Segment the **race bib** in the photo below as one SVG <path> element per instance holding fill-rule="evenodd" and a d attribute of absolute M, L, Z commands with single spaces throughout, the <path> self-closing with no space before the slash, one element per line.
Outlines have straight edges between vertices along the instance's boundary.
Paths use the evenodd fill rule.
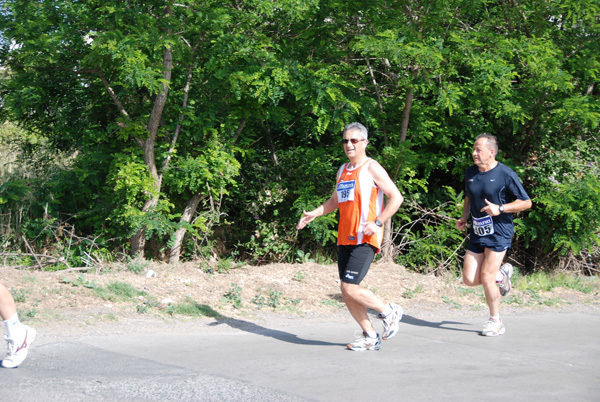
<path fill-rule="evenodd" d="M 483 216 L 485 217 L 477 218 L 473 217 L 473 225 L 474 233 L 478 236 L 486 236 L 494 234 L 493 220 L 491 216 Z"/>
<path fill-rule="evenodd" d="M 353 201 L 355 196 L 355 181 L 344 181 L 337 184 L 337 193 L 338 203 L 346 202 L 349 201 Z"/>

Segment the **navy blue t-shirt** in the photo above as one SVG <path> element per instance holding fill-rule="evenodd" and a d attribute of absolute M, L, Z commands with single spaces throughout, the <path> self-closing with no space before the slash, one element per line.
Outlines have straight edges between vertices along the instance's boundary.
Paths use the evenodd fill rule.
<path fill-rule="evenodd" d="M 481 172 L 475 164 L 466 170 L 465 176 L 466 192 L 469 199 L 471 216 L 473 220 L 473 224 L 470 229 L 471 241 L 483 245 L 510 244 L 514 235 L 513 218 L 512 213 L 502 213 L 498 216 L 490 217 L 484 212 L 479 212 L 486 206 L 485 199 L 494 204 L 503 205 L 511 202 L 517 199 L 524 200 L 530 199 L 514 171 L 505 165 L 499 162 L 496 167 L 486 172 Z"/>

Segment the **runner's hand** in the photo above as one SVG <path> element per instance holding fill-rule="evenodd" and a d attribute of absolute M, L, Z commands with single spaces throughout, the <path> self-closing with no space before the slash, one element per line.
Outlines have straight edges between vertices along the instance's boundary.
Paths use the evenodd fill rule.
<path fill-rule="evenodd" d="M 315 212 L 315 211 L 308 212 L 304 210 L 303 211 L 303 215 L 301 219 L 299 221 L 296 227 L 297 231 L 303 228 L 309 223 L 314 220 L 317 216 Z"/>
<path fill-rule="evenodd" d="M 367 222 L 364 226 L 364 227 L 363 231 L 364 235 L 370 236 L 375 234 L 379 228 L 375 223 L 376 222 Z"/>
<path fill-rule="evenodd" d="M 499 205 L 491 203 L 486 199 L 484 199 L 487 205 L 479 211 L 487 213 L 490 216 L 496 216 L 500 215 Z"/>

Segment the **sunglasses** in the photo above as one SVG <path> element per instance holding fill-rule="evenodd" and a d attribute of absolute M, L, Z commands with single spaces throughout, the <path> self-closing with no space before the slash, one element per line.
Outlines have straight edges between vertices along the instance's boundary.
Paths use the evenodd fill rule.
<path fill-rule="evenodd" d="M 357 143 L 362 141 L 366 141 L 366 139 L 358 139 L 352 138 L 354 139 L 342 139 L 342 144 L 348 144 L 346 143 L 351 142 L 353 144 L 357 144 Z"/>

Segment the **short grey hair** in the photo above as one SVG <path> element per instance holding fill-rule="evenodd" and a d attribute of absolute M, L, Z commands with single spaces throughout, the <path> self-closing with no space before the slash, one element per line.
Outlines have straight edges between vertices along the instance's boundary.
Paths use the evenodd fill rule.
<path fill-rule="evenodd" d="M 498 143 L 497 139 L 494 135 L 487 133 L 484 132 L 476 137 L 476 141 L 482 138 L 485 138 L 487 142 L 486 143 L 486 147 L 487 145 L 488 149 L 494 150 L 494 154 L 497 155 L 499 150 L 498 147 Z"/>
<path fill-rule="evenodd" d="M 349 124 L 344 127 L 343 133 L 346 133 L 347 131 L 356 129 L 360 131 L 360 134 L 361 138 L 368 139 L 368 131 L 366 127 L 362 124 L 357 122 L 354 122 Z"/>

